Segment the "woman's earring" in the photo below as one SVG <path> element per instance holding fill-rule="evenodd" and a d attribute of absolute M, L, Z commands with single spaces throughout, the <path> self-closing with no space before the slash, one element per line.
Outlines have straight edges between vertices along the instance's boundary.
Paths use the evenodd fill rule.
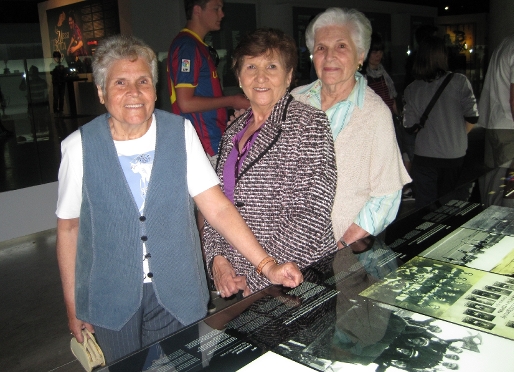
<path fill-rule="evenodd" d="M 359 63 L 358 68 L 357 72 L 358 71 L 361 71 L 362 69 L 362 64 Z"/>

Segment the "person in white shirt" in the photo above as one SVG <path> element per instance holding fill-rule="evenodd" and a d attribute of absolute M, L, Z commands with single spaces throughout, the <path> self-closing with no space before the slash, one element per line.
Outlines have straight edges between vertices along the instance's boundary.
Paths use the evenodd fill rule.
<path fill-rule="evenodd" d="M 489 193 L 493 190 L 497 191 L 499 185 L 503 183 L 502 179 L 511 167 L 511 162 L 514 157 L 514 33 L 503 39 L 499 45 L 493 52 L 485 78 L 483 89 L 481 93 L 478 107 L 480 114 L 478 125 L 485 128 L 485 148 L 484 161 L 487 166 L 492 168 L 501 167 L 495 172 L 490 172 L 479 180 L 482 198 L 482 202 L 487 205 L 504 203 L 503 193 L 499 192 Z"/>
<path fill-rule="evenodd" d="M 57 254 L 70 330 L 79 342 L 83 342 L 82 330 L 94 331 L 108 363 L 150 344 L 207 315 L 208 292 L 199 238 L 194 216 L 193 201 L 209 223 L 216 229 L 260 271 L 273 283 L 293 287 L 301 283 L 303 277 L 295 263 L 277 264 L 271 261 L 233 205 L 224 195 L 219 186 L 219 181 L 207 158 L 191 123 L 176 115 L 155 109 L 157 74 L 157 59 L 155 54 L 144 42 L 132 37 L 117 35 L 104 40 L 96 51 L 93 64 L 93 73 L 100 101 L 107 108 L 107 113 L 86 124 L 63 141 L 57 208 Z"/>

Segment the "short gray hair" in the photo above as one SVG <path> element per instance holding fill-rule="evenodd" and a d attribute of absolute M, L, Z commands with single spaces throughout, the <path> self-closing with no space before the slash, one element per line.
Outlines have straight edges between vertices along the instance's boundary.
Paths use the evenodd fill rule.
<path fill-rule="evenodd" d="M 352 39 L 356 46 L 359 54 L 363 53 L 365 59 L 369 51 L 371 40 L 372 27 L 368 18 L 361 12 L 355 9 L 351 9 L 331 7 L 322 13 L 319 14 L 311 21 L 306 30 L 305 38 L 307 47 L 312 55 L 314 47 L 315 33 L 321 28 L 329 26 L 346 26 L 349 28 Z"/>
<path fill-rule="evenodd" d="M 92 64 L 93 73 L 93 77 L 96 85 L 99 85 L 105 95 L 105 85 L 108 72 L 114 62 L 123 59 L 127 59 L 131 61 L 141 58 L 147 63 L 150 69 L 154 88 L 156 88 L 158 77 L 157 57 L 153 50 L 145 43 L 141 40 L 132 36 L 122 35 L 115 35 L 102 40 L 99 46 L 96 50 Z"/>

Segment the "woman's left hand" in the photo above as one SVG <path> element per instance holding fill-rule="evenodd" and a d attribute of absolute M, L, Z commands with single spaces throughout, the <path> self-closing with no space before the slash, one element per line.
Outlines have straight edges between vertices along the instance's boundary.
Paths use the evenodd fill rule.
<path fill-rule="evenodd" d="M 280 264 L 269 264 L 265 266 L 262 272 L 271 282 L 273 284 L 279 284 L 288 287 L 293 288 L 297 286 L 303 282 L 303 276 L 298 267 L 295 263 L 291 262 Z"/>
<path fill-rule="evenodd" d="M 368 232 L 353 222 L 348 229 L 347 229 L 343 235 L 339 241 L 338 239 L 337 245 L 338 249 L 340 249 L 345 248 L 341 241 L 342 240 L 348 245 L 352 244 L 356 241 L 370 235 L 369 232 Z"/>

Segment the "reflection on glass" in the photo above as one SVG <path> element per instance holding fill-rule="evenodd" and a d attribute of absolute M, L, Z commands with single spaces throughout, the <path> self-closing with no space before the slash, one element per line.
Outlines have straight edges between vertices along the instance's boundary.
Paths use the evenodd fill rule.
<path fill-rule="evenodd" d="M 28 68 L 27 73 L 22 75 L 19 85 L 19 89 L 24 93 L 26 100 L 27 118 L 26 125 L 18 127 L 17 137 L 18 142 L 32 141 L 36 138 L 43 140 L 48 140 L 49 123 L 50 119 L 48 88 L 47 80 L 42 77 L 38 67 L 34 64 Z"/>
<path fill-rule="evenodd" d="M 471 276 L 448 265 L 422 263 L 415 266 L 400 262 L 397 255 L 382 240 L 371 237 L 356 246 L 359 253 L 352 251 L 351 247 L 328 256 L 304 271 L 305 282 L 293 289 L 272 286 L 253 294 L 162 341 L 101 371 L 165 371 L 169 370 L 208 371 L 236 371 L 270 350 L 318 371 L 406 371 L 413 372 L 456 369 L 463 370 L 502 370 L 503 363 L 514 363 L 514 355 L 502 351 L 512 347 L 512 341 L 486 333 L 495 325 L 489 320 L 494 317 L 493 300 L 484 296 L 485 290 L 475 291 L 464 298 L 464 305 L 459 314 L 463 324 L 479 328 L 472 329 L 384 303 L 390 303 L 405 292 L 413 296 L 418 292 L 426 298 L 425 287 L 452 296 L 453 282 L 459 278 L 470 280 Z M 380 303 L 362 296 L 363 291 L 375 283 L 386 284 Z M 508 278 L 491 282 L 500 290 L 504 290 L 511 284 Z M 511 320 L 506 328 L 513 327 Z M 446 287 L 437 287 L 444 282 Z"/>
<path fill-rule="evenodd" d="M 51 73 L 57 65 L 56 61 L 52 58 L 37 58 L 22 60 L 8 60 L 8 70 L 0 75 L 1 106 L 0 119 L 0 151 L 4 155 L 0 164 L 0 192 L 38 185 L 44 183 L 57 181 L 57 172 L 60 160 L 60 141 L 78 127 L 78 119 L 70 114 L 70 84 L 73 89 L 74 80 L 67 80 L 62 111 L 56 112 L 52 109 L 54 88 Z M 68 69 L 67 63 L 63 61 L 63 68 Z M 80 123 L 89 121 L 85 117 Z M 93 102 L 90 98 L 87 102 Z"/>

